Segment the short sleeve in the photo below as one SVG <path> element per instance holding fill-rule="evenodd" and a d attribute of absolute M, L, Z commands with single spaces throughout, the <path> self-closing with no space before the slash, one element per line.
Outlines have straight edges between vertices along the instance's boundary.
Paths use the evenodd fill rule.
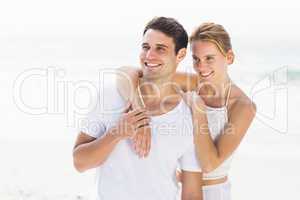
<path fill-rule="evenodd" d="M 190 146 L 186 152 L 181 156 L 179 160 L 179 165 L 180 169 L 187 171 L 197 172 L 201 172 L 201 166 L 196 156 L 195 146 L 194 145 L 190 145 Z"/>
<path fill-rule="evenodd" d="M 102 137 L 107 131 L 109 129 L 116 124 L 120 116 L 124 109 L 124 101 L 119 94 L 116 87 L 115 80 L 116 79 L 109 80 L 102 85 L 103 88 L 100 90 L 99 88 L 99 94 L 96 98 L 96 105 L 92 108 L 90 108 L 90 112 L 82 119 L 80 120 L 79 125 L 79 131 L 83 132 L 87 134 L 92 137 L 97 138 Z"/>
<path fill-rule="evenodd" d="M 92 137 L 97 138 L 101 137 L 106 131 L 106 125 L 103 114 L 99 113 L 99 112 L 94 111 L 87 114 L 87 116 L 85 118 L 81 119 L 79 123 L 80 125 L 79 130 L 84 133 Z"/>

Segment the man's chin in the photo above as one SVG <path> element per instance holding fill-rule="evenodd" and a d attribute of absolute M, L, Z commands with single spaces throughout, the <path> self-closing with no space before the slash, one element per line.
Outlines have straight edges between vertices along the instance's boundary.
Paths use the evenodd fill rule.
<path fill-rule="evenodd" d="M 150 72 L 146 70 L 144 71 L 143 72 L 143 78 L 148 79 L 148 80 L 161 78 L 162 74 L 161 76 L 161 73 L 157 72 Z"/>
<path fill-rule="evenodd" d="M 166 80 L 170 79 L 171 76 L 175 74 L 173 73 L 168 73 L 164 72 L 164 73 L 160 71 L 158 72 L 154 72 L 152 71 L 150 72 L 146 70 L 144 71 L 143 72 L 143 78 L 149 80 L 156 80 L 160 79 L 162 80 Z"/>

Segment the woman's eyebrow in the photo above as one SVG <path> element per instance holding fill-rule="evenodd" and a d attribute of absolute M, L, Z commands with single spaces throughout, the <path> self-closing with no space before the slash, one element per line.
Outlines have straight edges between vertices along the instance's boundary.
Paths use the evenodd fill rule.
<path fill-rule="evenodd" d="M 205 55 L 205 57 L 213 57 L 217 55 L 214 54 L 209 54 Z"/>
<path fill-rule="evenodd" d="M 196 55 L 192 54 L 192 57 L 195 59 L 199 59 Z"/>

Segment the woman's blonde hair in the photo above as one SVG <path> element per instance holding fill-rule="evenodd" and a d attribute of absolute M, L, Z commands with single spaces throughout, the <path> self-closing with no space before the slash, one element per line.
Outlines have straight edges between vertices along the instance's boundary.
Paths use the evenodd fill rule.
<path fill-rule="evenodd" d="M 209 41 L 215 44 L 219 49 L 224 56 L 225 56 L 228 51 L 232 49 L 231 40 L 229 35 L 222 25 L 217 24 L 213 23 L 204 23 L 197 27 L 191 35 L 189 39 L 191 43 L 198 40 L 205 41 Z"/>

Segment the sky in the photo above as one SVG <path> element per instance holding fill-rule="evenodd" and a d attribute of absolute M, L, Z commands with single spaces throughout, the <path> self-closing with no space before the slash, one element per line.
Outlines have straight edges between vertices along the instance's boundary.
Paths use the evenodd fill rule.
<path fill-rule="evenodd" d="M 137 1 L 118 1 L 114 0 L 108 1 L 39 1 L 35 0 L 21 1 L 0 1 L 0 59 L 4 61 L 18 60 L 23 56 L 28 58 L 32 55 L 27 53 L 41 50 L 34 46 L 53 48 L 57 51 L 74 52 L 66 55 L 71 59 L 82 57 L 87 60 L 96 59 L 100 56 L 94 52 L 103 53 L 102 60 L 107 60 L 115 55 L 120 56 L 120 60 L 125 58 L 120 51 L 129 51 L 125 48 L 134 49 L 132 55 L 139 53 L 136 48 L 140 41 L 143 28 L 148 21 L 155 16 L 164 16 L 173 17 L 183 24 L 189 33 L 197 26 L 203 22 L 212 21 L 223 25 L 228 31 L 239 54 L 249 56 L 241 59 L 256 60 L 257 52 L 263 56 L 258 62 L 264 63 L 264 59 L 283 58 L 276 62 L 279 66 L 286 64 L 296 64 L 300 63 L 297 52 L 300 52 L 300 21 L 299 6 L 297 2 L 291 0 L 270 2 L 257 0 L 249 1 L 176 1 L 167 0 Z M 87 39 L 93 40 L 95 44 L 89 43 Z M 41 60 L 43 57 L 43 50 L 39 55 Z M 137 57 L 130 57 L 130 63 Z M 85 50 L 76 52 L 76 48 Z"/>
<path fill-rule="evenodd" d="M 13 86 L 17 79 L 24 71 L 34 68 L 44 70 L 52 66 L 65 70 L 64 82 L 70 79 L 74 81 L 96 79 L 97 74 L 90 70 L 110 66 L 116 66 L 136 64 L 138 60 L 139 47 L 144 26 L 147 22 L 155 16 L 164 16 L 173 17 L 183 24 L 189 33 L 198 25 L 204 22 L 211 21 L 221 24 L 227 29 L 231 36 L 236 55 L 235 78 L 244 79 L 239 70 L 245 75 L 251 75 L 246 72 L 254 73 L 263 69 L 273 71 L 286 65 L 293 66 L 298 69 L 300 65 L 300 21 L 299 6 L 296 1 L 287 0 L 270 2 L 257 0 L 249 1 L 163 1 L 159 0 L 145 1 L 118 1 L 114 0 L 108 1 L 37 1 L 33 0 L 23 1 L 0 1 L 0 83 L 3 88 L 3 94 L 10 98 L 1 99 L 0 105 L 8 114 L 2 120 L 5 125 L 4 130 L 12 130 L 16 132 L 23 130 L 22 126 L 15 126 L 16 121 L 20 121 L 29 131 L 38 119 L 40 123 L 32 135 L 44 138 L 40 133 L 41 128 L 50 121 L 62 124 L 55 129 L 58 133 L 65 124 L 65 115 L 55 115 L 29 116 L 19 111 L 13 101 Z M 30 104 L 42 104 L 46 101 L 44 80 L 34 80 L 23 85 L 24 89 L 24 98 Z M 252 79 L 252 83 L 247 81 L 246 86 L 250 89 L 257 80 Z M 190 56 L 186 56 L 187 63 Z M 84 100 L 84 92 L 81 96 Z"/>
<path fill-rule="evenodd" d="M 0 35 L 21 34 L 110 34 L 115 31 L 119 30 L 126 34 L 132 34 L 131 30 L 135 31 L 144 26 L 145 23 L 154 16 L 168 16 L 176 18 L 190 30 L 195 26 L 204 21 L 214 21 L 229 27 L 237 35 L 242 34 L 259 36 L 263 35 L 278 36 L 284 34 L 292 36 L 296 36 L 300 34 L 299 7 L 296 2 L 291 0 L 270 2 L 257 0 L 249 1 L 174 1 L 167 0 L 165 1 L 154 0 L 150 1 L 118 1 L 114 0 L 108 1 L 60 1 L 56 0 L 50 1 L 39 1 L 35 0 L 21 1 L 12 0 L 0 2 L 0 18 L 1 30 Z"/>

